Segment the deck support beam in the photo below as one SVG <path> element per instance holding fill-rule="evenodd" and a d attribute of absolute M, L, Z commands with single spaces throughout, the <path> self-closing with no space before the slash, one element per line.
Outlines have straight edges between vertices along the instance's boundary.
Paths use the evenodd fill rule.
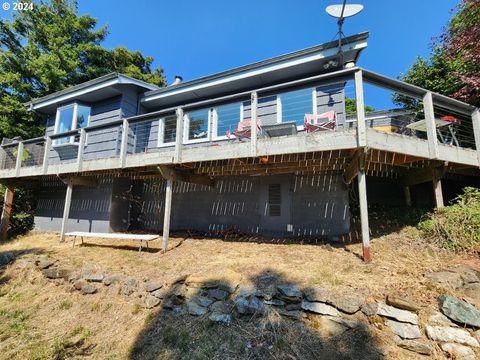
<path fill-rule="evenodd" d="M 215 181 L 209 177 L 204 175 L 195 174 L 185 171 L 181 170 L 173 169 L 171 167 L 159 165 L 158 168 L 163 178 L 172 180 L 176 181 L 180 181 L 213 187 L 215 186 Z"/>
<path fill-rule="evenodd" d="M 433 176 L 433 180 L 432 182 L 434 195 L 435 205 L 436 208 L 440 208 L 444 207 L 444 203 L 443 196 L 441 180 L 434 172 Z"/>
<path fill-rule="evenodd" d="M 358 188 L 359 196 L 360 216 L 361 224 L 362 242 L 362 246 L 363 260 L 366 262 L 371 262 L 370 243 L 369 222 L 368 217 L 368 212 L 367 189 L 366 184 L 365 161 L 360 160 L 359 164 L 358 175 Z"/>
<path fill-rule="evenodd" d="M 71 181 L 67 181 L 67 186 L 65 198 L 64 209 L 61 227 L 60 242 L 64 242 L 65 236 L 70 211 L 72 194 L 73 190 L 73 182 Z"/>
<path fill-rule="evenodd" d="M 251 156 L 256 157 L 257 155 L 257 140 L 258 136 L 257 131 L 257 116 L 258 100 L 258 96 L 257 92 L 252 92 L 251 97 L 251 120 L 250 124 L 251 132 L 251 137 L 250 141 L 251 149 Z"/>
<path fill-rule="evenodd" d="M 413 206 L 412 205 L 411 194 L 410 187 L 408 186 L 404 186 L 403 189 L 405 200 L 405 205 L 409 207 Z"/>
<path fill-rule="evenodd" d="M 14 189 L 13 185 L 10 184 L 6 186 L 2 211 L 0 225 L 0 241 L 5 241 L 7 238 L 7 233 L 9 225 L 12 206 L 13 201 Z"/>
<path fill-rule="evenodd" d="M 163 224 L 162 245 L 162 252 L 166 252 L 168 247 L 169 234 L 170 230 L 171 207 L 172 198 L 172 194 L 173 180 L 168 178 L 166 181 L 165 199 L 164 220 Z"/>

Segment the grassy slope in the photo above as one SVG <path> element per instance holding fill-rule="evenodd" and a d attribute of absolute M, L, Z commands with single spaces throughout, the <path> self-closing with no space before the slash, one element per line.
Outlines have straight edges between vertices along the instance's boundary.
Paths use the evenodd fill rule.
<path fill-rule="evenodd" d="M 374 348 L 386 346 L 390 351 L 386 358 L 416 358 L 410 353 L 390 346 L 383 332 L 372 334 L 352 333 L 350 339 L 326 339 L 319 334 L 314 320 L 299 325 L 279 317 L 261 320 L 243 319 L 228 328 L 198 318 L 176 317 L 161 309 L 146 310 L 116 294 L 114 287 L 106 288 L 94 295 L 84 296 L 76 292 L 68 292 L 65 285 L 58 286 L 44 278 L 32 265 L 36 253 L 46 254 L 76 269 L 95 267 L 111 273 L 132 275 L 138 279 L 174 280 L 182 275 L 207 271 L 219 273 L 227 267 L 242 274 L 246 284 L 268 270 L 286 280 L 304 286 L 314 285 L 360 292 L 380 300 L 388 293 L 408 296 L 427 309 L 433 309 L 439 290 L 431 287 L 421 276 L 425 271 L 434 270 L 456 263 L 475 261 L 466 256 L 454 255 L 426 246 L 403 231 L 373 241 L 374 263 L 366 265 L 359 258 L 361 247 L 357 244 L 343 248 L 315 245 L 228 242 L 217 240 L 188 239 L 178 247 L 163 255 L 155 251 L 140 253 L 127 242 L 116 248 L 105 246 L 80 246 L 72 249 L 70 244 L 58 244 L 56 235 L 47 234 L 32 234 L 0 246 L 0 253 L 7 251 L 26 251 L 0 274 L 0 358 L 11 359 L 89 358 L 98 359 L 159 358 L 186 358 L 190 359 L 233 358 L 311 359 L 316 358 L 339 358 L 363 351 L 364 358 L 381 358 Z M 366 343 L 371 343 L 371 349 L 362 347 Z M 109 245 L 104 240 L 97 245 Z"/>

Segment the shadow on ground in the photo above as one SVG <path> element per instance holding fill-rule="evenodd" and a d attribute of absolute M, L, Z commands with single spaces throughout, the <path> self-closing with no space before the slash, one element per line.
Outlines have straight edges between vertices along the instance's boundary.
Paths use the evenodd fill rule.
<path fill-rule="evenodd" d="M 231 282 L 226 282 L 220 273 L 218 278 L 209 279 L 197 285 L 191 294 L 192 287 L 187 291 L 181 279 L 169 288 L 159 309 L 148 318 L 144 329 L 138 336 L 129 355 L 130 360 L 151 359 L 312 359 L 356 359 L 379 360 L 384 358 L 376 340 L 366 326 L 360 326 L 337 333 L 328 333 L 322 326 L 321 316 L 313 313 L 302 316 L 303 312 L 297 311 L 300 303 L 288 305 L 290 316 L 297 313 L 297 321 L 280 314 L 285 308 L 264 305 L 260 296 L 266 298 L 276 291 L 278 283 L 294 285 L 286 280 L 280 275 L 270 271 L 265 271 L 251 279 L 252 287 L 248 289 L 249 296 L 258 298 L 262 305 L 261 309 L 247 315 L 240 315 L 234 310 L 240 299 L 245 298 L 246 290 L 236 289 L 234 293 L 224 301 L 217 301 L 210 305 L 208 314 L 198 316 L 188 315 L 186 303 L 198 297 L 204 298 L 207 292 L 212 289 L 212 284 L 217 284 L 219 288 L 231 286 Z M 230 325 L 211 321 L 208 315 L 220 309 L 232 318 Z"/>
<path fill-rule="evenodd" d="M 7 265 L 12 263 L 19 258 L 30 253 L 41 254 L 43 250 L 36 248 L 31 248 L 33 249 L 13 250 L 0 252 L 0 287 L 8 283 L 10 279 L 8 276 L 4 276 L 4 271 Z"/>

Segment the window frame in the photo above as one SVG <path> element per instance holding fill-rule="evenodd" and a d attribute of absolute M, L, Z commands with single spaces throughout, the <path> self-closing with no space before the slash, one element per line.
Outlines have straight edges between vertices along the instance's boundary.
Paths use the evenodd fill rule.
<path fill-rule="evenodd" d="M 213 106 L 207 109 L 203 108 L 204 109 L 195 109 L 189 112 L 187 112 L 184 115 L 183 144 L 192 144 L 212 141 L 212 128 Z M 197 111 L 201 111 L 202 110 L 207 110 L 207 135 L 205 138 L 193 139 L 189 139 L 190 123 L 189 113 Z"/>
<path fill-rule="evenodd" d="M 176 139 L 178 135 L 175 131 L 175 140 L 170 142 L 164 142 L 165 128 L 165 124 L 166 118 L 171 116 L 176 118 L 175 125 L 177 125 L 177 123 L 178 119 L 177 119 L 175 114 L 171 114 L 173 115 L 167 115 L 162 117 L 158 119 L 158 130 L 157 143 L 157 147 L 167 147 L 174 146 L 176 143 Z"/>
<path fill-rule="evenodd" d="M 54 135 L 61 134 L 58 130 L 59 130 L 59 123 L 61 111 L 65 110 L 69 108 L 73 108 L 73 111 L 70 130 L 69 128 L 68 132 L 76 129 L 78 120 L 77 118 L 78 110 L 78 106 L 84 106 L 90 108 L 90 110 L 87 121 L 86 127 L 90 126 L 91 114 L 91 106 L 79 102 L 75 102 L 60 106 L 56 110 L 55 122 L 54 129 Z M 74 145 L 80 143 L 77 141 L 75 141 L 75 135 L 72 135 L 68 141 L 69 142 L 59 144 L 58 141 L 63 138 L 55 139 L 53 142 L 52 146 L 57 147 L 73 144 Z M 87 136 L 85 140 L 85 146 L 87 143 Z"/>

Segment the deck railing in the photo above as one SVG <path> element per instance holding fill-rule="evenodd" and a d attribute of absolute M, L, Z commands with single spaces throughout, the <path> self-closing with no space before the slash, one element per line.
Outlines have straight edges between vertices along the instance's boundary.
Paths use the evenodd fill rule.
<path fill-rule="evenodd" d="M 60 164 L 70 164 L 69 171 L 84 171 L 84 161 L 96 159 L 116 159 L 118 168 L 124 167 L 128 156 L 134 154 L 168 151 L 174 151 L 174 162 L 179 162 L 182 148 L 207 146 L 229 142 L 243 142 L 249 144 L 251 156 L 256 156 L 257 142 L 267 134 L 253 125 L 248 135 L 241 139 L 235 138 L 234 131 L 230 131 L 230 139 L 225 130 L 237 126 L 238 118 L 232 115 L 236 110 L 228 104 L 238 104 L 243 120 L 272 117 L 266 108 L 272 96 L 297 86 L 316 86 L 320 83 L 328 84 L 344 82 L 344 95 L 354 98 L 356 109 L 355 113 L 345 117 L 344 124 L 335 131 L 352 131 L 356 133 L 358 148 L 367 146 L 367 128 L 397 136 L 412 136 L 424 140 L 432 159 L 439 158 L 439 146 L 457 146 L 463 148 L 476 149 L 480 156 L 480 117 L 478 109 L 453 99 L 430 92 L 424 89 L 357 68 L 353 68 L 247 92 L 225 96 L 145 114 L 35 139 L 13 141 L 0 147 L 0 169 L 14 170 L 15 176 L 22 176 L 24 168 L 41 168 L 41 174 L 47 174 L 49 166 Z M 403 96 L 404 107 L 393 110 L 373 113 L 367 108 L 369 97 L 368 89 L 371 85 L 390 91 L 396 96 Z M 299 112 L 302 105 L 293 95 L 284 98 L 284 104 L 288 103 L 293 112 Z M 302 121 L 298 119 L 291 134 L 287 132 L 283 136 L 305 136 Z M 450 116 L 451 125 L 438 127 L 438 119 Z M 286 119 L 278 116 L 275 123 L 282 124 Z M 316 104 L 312 112 L 318 109 Z"/>

